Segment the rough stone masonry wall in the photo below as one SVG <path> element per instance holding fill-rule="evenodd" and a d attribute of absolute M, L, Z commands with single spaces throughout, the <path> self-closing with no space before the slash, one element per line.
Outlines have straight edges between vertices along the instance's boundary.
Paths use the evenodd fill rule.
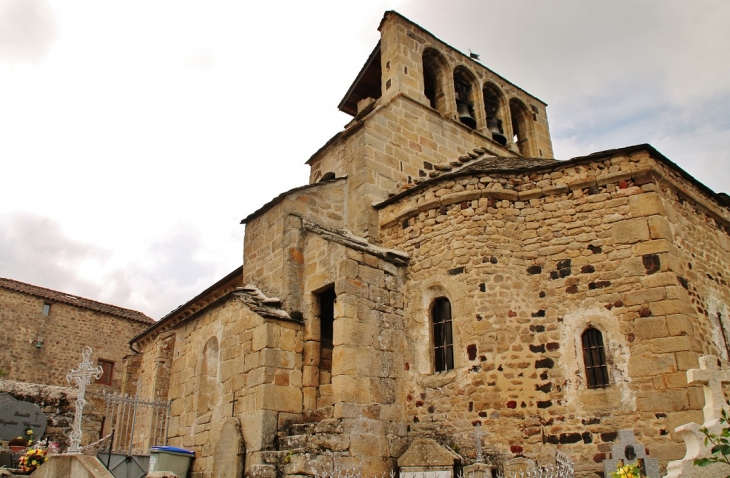
<path fill-rule="evenodd" d="M 149 325 L 61 303 L 52 303 L 49 317 L 42 314 L 44 299 L 0 288 L 0 320 L 4 326 L 0 330 L 0 340 L 4 345 L 0 351 L 0 367 L 8 372 L 4 378 L 27 382 L 61 386 L 67 386 L 66 373 L 81 361 L 84 347 L 89 346 L 93 348 L 92 363 L 101 358 L 115 363 L 111 386 L 92 383 L 88 389 L 120 389 L 123 377 L 122 370 L 122 358 L 130 352 L 127 340 L 144 330 Z M 44 340 L 40 349 L 35 347 L 36 339 L 39 335 Z"/>
<path fill-rule="evenodd" d="M 698 387 L 688 387 L 683 376 L 695 354 L 712 348 L 705 339 L 691 337 L 688 325 L 698 321 L 678 276 L 680 260 L 672 243 L 673 230 L 663 211 L 664 202 L 653 174 L 660 167 L 647 152 L 565 167 L 539 174 L 490 177 L 485 174 L 440 181 L 383 209 L 383 245 L 403 250 L 411 255 L 406 301 L 408 415 L 412 432 L 434 435 L 474 456 L 471 433 L 476 420 L 484 424 L 490 454 L 502 458 L 521 453 L 535 457 L 552 445 L 560 447 L 574 459 L 581 473 L 600 472 L 605 454 L 620 428 L 632 428 L 662 465 L 685 454 L 683 446 L 673 434 L 674 427 L 701 416 L 702 398 Z M 429 305 L 438 296 L 447 296 L 452 302 L 454 320 L 455 372 L 432 374 Z M 602 331 L 607 350 L 611 386 L 605 389 L 586 389 L 579 335 L 590 325 Z M 650 332 L 646 320 L 664 320 L 668 328 Z"/>
<path fill-rule="evenodd" d="M 661 184 L 661 192 L 667 212 L 675 232 L 675 243 L 680 260 L 678 273 L 680 285 L 686 290 L 691 304 L 696 310 L 698 320 L 685 326 L 688 335 L 698 337 L 702 342 L 701 354 L 716 354 L 727 361 L 730 326 L 730 291 L 727 280 L 730 275 L 730 261 L 727 256 L 730 251 L 730 240 L 728 222 L 715 212 L 717 208 L 711 201 L 695 199 L 703 197 L 698 192 L 678 181 L 671 184 Z M 687 355 L 687 361 L 694 369 L 697 365 L 697 356 Z M 666 325 L 660 321 L 655 325 L 662 330 Z"/>
<path fill-rule="evenodd" d="M 301 325 L 294 323 L 263 318 L 254 313 L 235 295 L 231 295 L 227 300 L 206 310 L 177 326 L 168 396 L 172 400 L 169 430 L 169 444 L 195 450 L 196 455 L 191 476 L 195 478 L 209 477 L 213 466 L 213 453 L 225 419 L 232 415 L 233 390 L 236 392 L 235 416 L 240 417 L 247 453 L 273 447 L 279 420 L 288 421 L 301 415 L 301 354 L 302 350 Z M 140 394 L 152 395 L 155 341 L 144 344 L 144 360 L 140 374 Z M 211 340 L 218 343 L 217 359 L 204 365 L 206 347 L 210 346 Z"/>
<path fill-rule="evenodd" d="M 292 260 L 299 261 L 298 257 L 292 256 L 296 247 L 296 240 L 289 237 L 287 233 L 292 229 L 289 219 L 289 214 L 305 216 L 320 224 L 331 227 L 342 227 L 344 214 L 344 190 L 347 181 L 343 179 L 294 190 L 286 194 L 283 199 L 247 223 L 244 241 L 244 257 L 243 284 L 253 284 L 270 297 L 278 297 L 286 301 L 288 291 L 286 287 L 287 262 Z"/>

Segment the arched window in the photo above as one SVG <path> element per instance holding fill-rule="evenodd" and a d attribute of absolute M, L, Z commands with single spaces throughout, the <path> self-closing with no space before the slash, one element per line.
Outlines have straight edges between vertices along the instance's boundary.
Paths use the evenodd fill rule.
<path fill-rule="evenodd" d="M 442 372 L 454 369 L 453 346 L 451 305 L 449 300 L 443 296 L 434 300 L 431 312 L 431 317 L 433 328 L 434 368 L 434 372 Z"/>
<path fill-rule="evenodd" d="M 502 116 L 502 103 L 503 105 L 502 95 L 495 85 L 488 83 L 484 85 L 483 94 L 485 108 L 485 112 L 487 120 L 487 128 L 493 140 L 505 147 L 507 139 L 504 133 Z"/>
<path fill-rule="evenodd" d="M 430 106 L 443 114 L 445 111 L 445 97 L 444 86 L 445 82 L 444 73 L 446 70 L 446 62 L 441 55 L 435 49 L 426 48 L 422 56 L 424 83 L 424 94 L 429 101 Z"/>
<path fill-rule="evenodd" d="M 475 82 L 471 73 L 463 67 L 457 67 L 454 71 L 454 86 L 456 103 L 458 118 L 460 122 L 471 128 L 477 128 L 477 123 L 475 108 L 474 108 L 477 103 L 474 88 Z"/>
<path fill-rule="evenodd" d="M 534 156 L 534 153 L 531 151 L 529 142 L 532 135 L 532 124 L 531 117 L 527 109 L 521 101 L 512 98 L 509 103 L 510 114 L 512 122 L 513 137 L 513 141 L 517 146 L 521 155 L 526 156 Z"/>
<path fill-rule="evenodd" d="M 587 384 L 588 388 L 604 388 L 609 386 L 609 379 L 602 332 L 590 326 L 582 335 L 582 345 Z"/>

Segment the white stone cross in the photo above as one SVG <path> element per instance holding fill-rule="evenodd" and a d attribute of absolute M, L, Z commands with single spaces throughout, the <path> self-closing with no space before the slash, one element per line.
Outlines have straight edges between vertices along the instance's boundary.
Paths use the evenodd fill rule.
<path fill-rule="evenodd" d="M 717 357 L 712 355 L 699 357 L 700 369 L 691 369 L 687 371 L 687 378 L 688 384 L 698 383 L 703 385 L 705 401 L 705 405 L 703 409 L 705 423 L 714 420 L 719 419 L 725 402 L 725 398 L 722 386 L 723 383 L 730 383 L 730 372 L 719 368 L 717 361 Z"/>
<path fill-rule="evenodd" d="M 101 366 L 93 367 L 90 360 L 92 349 L 87 346 L 82 353 L 83 360 L 78 365 L 77 371 L 72 369 L 65 375 L 68 382 L 75 381 L 79 389 L 76 404 L 76 410 L 72 432 L 69 436 L 71 444 L 66 453 L 69 454 L 80 454 L 81 450 L 80 446 L 82 433 L 81 426 L 82 411 L 86 403 L 84 396 L 86 387 L 90 382 L 91 377 L 98 379 L 103 375 L 103 370 Z"/>
<path fill-rule="evenodd" d="M 476 463 L 483 463 L 483 457 L 481 439 L 482 436 L 481 431 L 481 424 L 477 422 L 474 433 L 476 445 Z"/>

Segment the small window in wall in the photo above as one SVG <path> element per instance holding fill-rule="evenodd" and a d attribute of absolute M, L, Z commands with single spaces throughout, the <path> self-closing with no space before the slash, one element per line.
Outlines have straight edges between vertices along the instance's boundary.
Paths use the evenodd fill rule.
<path fill-rule="evenodd" d="M 111 385 L 113 376 L 113 372 L 114 362 L 102 359 L 98 359 L 98 364 L 102 369 L 102 374 L 100 378 L 95 381 L 95 383 L 105 385 Z"/>
<path fill-rule="evenodd" d="M 450 301 L 446 297 L 441 297 L 434 300 L 431 312 L 431 316 L 433 327 L 434 367 L 434 372 L 443 372 L 454 369 L 453 348 L 452 323 L 452 318 Z"/>
<path fill-rule="evenodd" d="M 49 303 L 44 303 L 43 306 L 42 310 L 42 314 L 45 316 L 49 316 L 50 314 L 51 304 Z"/>
<path fill-rule="evenodd" d="M 583 333 L 582 338 L 583 355 L 586 374 L 587 386 L 592 389 L 599 388 L 604 388 L 609 386 L 609 379 L 603 339 L 601 332 L 597 329 L 590 327 Z"/>

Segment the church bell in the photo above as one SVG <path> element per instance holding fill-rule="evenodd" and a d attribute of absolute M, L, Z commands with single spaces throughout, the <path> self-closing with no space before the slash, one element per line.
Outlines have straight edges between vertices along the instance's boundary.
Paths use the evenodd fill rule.
<path fill-rule="evenodd" d="M 503 135 L 499 124 L 500 122 L 497 118 L 491 117 L 487 121 L 487 127 L 491 134 L 493 140 L 503 146 L 507 145 L 507 138 Z"/>
<path fill-rule="evenodd" d="M 471 128 L 476 128 L 476 120 L 472 116 L 466 103 L 457 100 L 457 110 L 459 121 Z"/>

